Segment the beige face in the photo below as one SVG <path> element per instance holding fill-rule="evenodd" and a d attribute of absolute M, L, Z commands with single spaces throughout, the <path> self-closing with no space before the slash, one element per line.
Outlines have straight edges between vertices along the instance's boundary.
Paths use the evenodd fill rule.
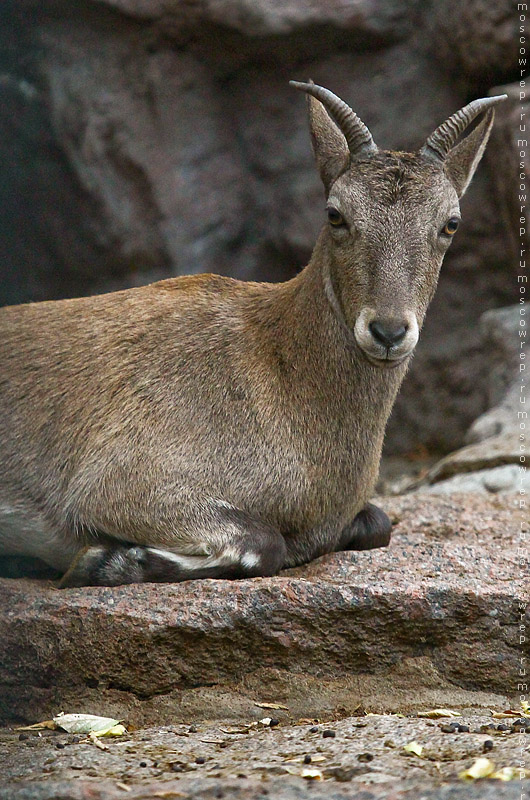
<path fill-rule="evenodd" d="M 374 157 L 354 163 L 331 187 L 327 203 L 329 241 L 332 269 L 332 278 L 344 317 L 364 355 L 373 364 L 383 367 L 394 367 L 410 356 L 415 347 L 427 308 L 435 290 L 442 261 L 460 219 L 457 193 L 441 169 L 418 155 L 379 151 Z"/>

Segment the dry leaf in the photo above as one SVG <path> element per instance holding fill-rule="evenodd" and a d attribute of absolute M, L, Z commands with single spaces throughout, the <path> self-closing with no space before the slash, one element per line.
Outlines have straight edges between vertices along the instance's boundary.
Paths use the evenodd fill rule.
<path fill-rule="evenodd" d="M 525 777 L 519 774 L 525 770 L 520 770 L 515 767 L 511 767 L 507 766 L 500 769 L 501 770 L 496 771 L 489 775 L 489 779 L 498 779 L 504 781 L 509 781 Z"/>
<path fill-rule="evenodd" d="M 517 717 L 521 717 L 521 712 L 517 710 L 508 709 L 508 710 L 501 712 L 491 712 L 493 718 L 498 719 L 504 719 Z"/>
<path fill-rule="evenodd" d="M 55 725 L 69 733 L 74 734 L 95 734 L 99 736 L 108 735 L 122 735 L 125 731 L 124 725 L 120 725 L 120 721 L 113 718 L 102 717 L 88 714 L 60 714 L 52 719 Z M 118 727 L 122 730 L 118 733 L 109 733 Z"/>
<path fill-rule="evenodd" d="M 284 759 L 284 763 L 296 763 L 303 762 L 305 756 L 297 756 L 295 757 Z M 326 756 L 320 755 L 311 755 L 311 763 L 321 762 L 326 760 Z"/>
<path fill-rule="evenodd" d="M 100 741 L 100 740 L 97 733 L 90 733 L 87 740 L 94 744 L 97 748 L 103 750 L 107 750 L 109 749 L 108 745 L 107 745 Z"/>
<path fill-rule="evenodd" d="M 229 734 L 245 734 L 249 733 L 252 728 L 257 727 L 258 722 L 253 722 L 238 728 L 234 727 L 230 728 L 220 728 L 219 730 L 224 733 Z"/>
<path fill-rule="evenodd" d="M 420 757 L 424 747 L 415 741 L 411 741 L 411 742 L 403 746 L 403 750 L 418 756 Z"/>
<path fill-rule="evenodd" d="M 116 787 L 128 792 L 129 792 L 133 789 L 131 787 L 121 782 L 117 782 L 116 785 Z"/>
<path fill-rule="evenodd" d="M 305 779 L 310 780 L 322 780 L 323 776 L 321 771 L 317 769 L 305 769 L 301 771 L 300 776 Z"/>
<path fill-rule="evenodd" d="M 486 758 L 478 758 L 470 768 L 459 773 L 459 778 L 466 780 L 472 780 L 491 776 L 495 769 L 495 764 Z"/>
<path fill-rule="evenodd" d="M 25 731 L 28 730 L 39 730 L 45 729 L 56 730 L 57 726 L 54 720 L 48 720 L 41 722 L 37 723 L 27 726 L 16 727 L 15 730 Z"/>
<path fill-rule="evenodd" d="M 449 709 L 439 708 L 434 709 L 422 712 L 418 712 L 417 716 L 421 718 L 425 718 L 434 719 L 446 717 L 456 717 L 461 716 L 461 714 Z"/>
<path fill-rule="evenodd" d="M 277 703 L 258 702 L 254 702 L 254 705 L 260 708 L 275 710 L 279 709 L 288 710 L 287 706 Z"/>

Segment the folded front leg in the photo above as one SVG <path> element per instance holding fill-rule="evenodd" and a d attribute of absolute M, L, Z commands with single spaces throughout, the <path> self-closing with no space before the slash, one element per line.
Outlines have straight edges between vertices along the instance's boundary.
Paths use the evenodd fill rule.
<path fill-rule="evenodd" d="M 220 578 L 231 579 L 275 575 L 285 563 L 286 548 L 283 536 L 271 526 L 225 503 L 212 504 L 210 521 L 205 516 L 205 505 L 201 507 L 201 527 L 196 527 L 194 540 L 188 533 L 176 532 L 173 545 L 167 535 L 161 537 L 153 530 L 152 545 L 108 541 L 86 548 L 76 558 L 60 582 L 60 588 L 88 585 L 116 585 L 140 582 L 174 582 L 204 578 Z M 149 540 L 144 533 L 142 539 Z"/>

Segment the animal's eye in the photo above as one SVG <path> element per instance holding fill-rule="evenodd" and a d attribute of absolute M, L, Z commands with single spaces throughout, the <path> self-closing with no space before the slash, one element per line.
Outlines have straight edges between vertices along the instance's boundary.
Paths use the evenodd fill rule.
<path fill-rule="evenodd" d="M 328 220 L 330 224 L 336 227 L 346 224 L 345 223 L 344 219 L 338 210 L 330 206 L 327 210 Z"/>
<path fill-rule="evenodd" d="M 452 237 L 458 229 L 459 223 L 459 218 L 450 218 L 442 230 L 441 233 L 446 236 Z"/>

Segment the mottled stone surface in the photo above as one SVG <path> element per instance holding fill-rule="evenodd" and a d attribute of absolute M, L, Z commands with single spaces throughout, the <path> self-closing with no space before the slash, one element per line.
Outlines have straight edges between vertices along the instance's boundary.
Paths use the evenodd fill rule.
<path fill-rule="evenodd" d="M 488 379 L 488 401 L 489 409 L 475 420 L 466 434 L 466 441 L 470 443 L 478 442 L 500 434 L 512 434 L 515 442 L 519 434 L 527 430 L 523 412 L 528 413 L 526 398 L 526 370 L 520 371 L 521 343 L 525 344 L 530 317 L 530 302 L 522 305 L 513 305 L 506 308 L 490 310 L 481 317 L 480 323 L 484 344 L 488 351 L 489 362 Z M 519 284 L 526 289 L 525 283 Z"/>
<path fill-rule="evenodd" d="M 387 550 L 333 554 L 274 578 L 243 581 L 199 581 L 170 585 L 139 585 L 58 591 L 42 581 L 4 579 L 0 583 L 0 636 L 3 646 L 0 656 L 1 716 L 5 721 L 28 720 L 58 712 L 66 703 L 73 712 L 104 703 L 108 712 L 138 724 L 169 723 L 177 712 L 186 720 L 245 716 L 245 705 L 259 686 L 266 686 L 277 702 L 288 700 L 299 716 L 352 712 L 369 697 L 375 711 L 409 709 L 415 698 L 437 705 L 465 701 L 466 692 L 479 691 L 511 696 L 515 689 L 520 655 L 518 599 L 524 597 L 526 575 L 517 553 L 522 517 L 512 501 L 466 495 L 435 497 L 412 495 L 383 501 L 395 524 L 392 544 Z"/>

